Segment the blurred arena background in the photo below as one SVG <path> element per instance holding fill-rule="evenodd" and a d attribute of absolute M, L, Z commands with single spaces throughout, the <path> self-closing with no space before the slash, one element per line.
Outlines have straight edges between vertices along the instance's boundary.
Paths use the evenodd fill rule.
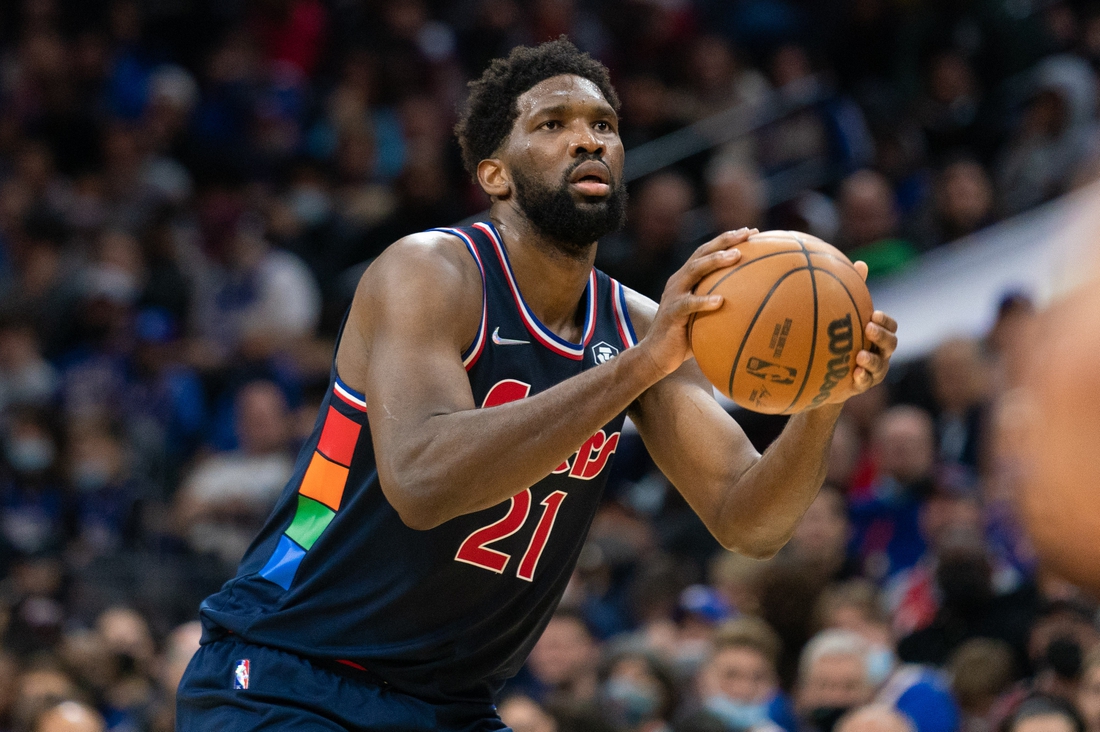
<path fill-rule="evenodd" d="M 600 244 L 598 266 L 652 298 L 695 245 L 722 230 L 746 226 L 806 230 L 869 262 L 875 303 L 899 319 L 900 349 L 888 383 L 848 404 L 834 441 L 826 487 L 785 550 L 764 563 L 725 553 L 656 469 L 636 436 L 624 433 L 606 499 L 560 611 L 501 707 L 516 732 L 787 729 L 829 731 L 828 711 L 876 699 L 908 711 L 917 732 L 999 731 L 1031 690 L 1063 698 L 1100 732 L 1100 664 L 1096 600 L 1038 563 L 1017 515 L 1015 454 L 1000 443 L 1002 395 L 1014 385 L 1035 310 L 1077 280 L 1085 257 L 1063 228 L 1100 199 L 1091 183 L 1100 171 L 1100 4 L 1055 0 L 298 0 L 6 0 L 0 8 L 0 732 L 170 731 L 175 684 L 197 642 L 197 603 L 226 580 L 283 487 L 324 395 L 336 328 L 365 264 L 403 234 L 476 216 L 488 202 L 462 171 L 451 128 L 468 80 L 513 46 L 565 35 L 610 67 L 621 95 L 631 201 L 628 227 Z M 824 647 L 860 662 L 847 696 L 822 692 L 844 686 L 843 672 L 821 662 Z M 741 412 L 737 417 L 762 450 L 783 420 Z M 900 682 L 896 661 L 925 664 Z M 941 697 L 912 706 L 912 690 Z"/>

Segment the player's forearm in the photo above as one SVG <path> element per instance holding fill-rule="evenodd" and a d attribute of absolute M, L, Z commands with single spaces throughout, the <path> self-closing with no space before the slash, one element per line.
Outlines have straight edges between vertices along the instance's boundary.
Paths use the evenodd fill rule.
<path fill-rule="evenodd" d="M 772 556 L 789 540 L 797 524 L 818 493 L 826 475 L 829 447 L 841 405 L 828 405 L 793 416 L 781 434 L 763 454 L 731 485 L 727 486 L 710 529 L 725 547 L 754 557 L 765 558 Z"/>
<path fill-rule="evenodd" d="M 379 470 L 387 496 L 408 526 L 420 529 L 431 528 L 457 516 L 497 505 L 544 478 L 570 457 L 578 448 L 661 377 L 640 349 L 630 349 L 606 364 L 586 371 L 539 394 L 487 409 L 464 410 L 430 417 L 404 440 L 403 448 L 390 450 L 386 457 L 379 456 Z"/>

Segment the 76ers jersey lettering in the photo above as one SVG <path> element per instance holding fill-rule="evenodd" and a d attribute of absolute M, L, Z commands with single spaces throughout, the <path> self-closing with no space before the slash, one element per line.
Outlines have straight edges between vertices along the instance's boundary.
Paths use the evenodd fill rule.
<path fill-rule="evenodd" d="M 599 501 L 624 420 L 622 413 L 595 433 L 551 474 L 497 506 L 453 519 L 429 531 L 416 531 L 405 526 L 379 487 L 364 398 L 340 379 L 334 364 L 330 389 L 312 436 L 299 455 L 297 470 L 270 519 L 243 559 L 238 575 L 202 605 L 207 642 L 231 631 L 244 640 L 321 660 L 355 665 L 409 693 L 437 701 L 486 701 L 522 664 L 557 605 L 572 572 Z M 442 230 L 462 241 L 483 275 L 483 313 L 471 346 L 462 356 L 476 403 L 486 410 L 535 394 L 611 359 L 635 343 L 621 286 L 593 269 L 580 306 L 585 316 L 581 342 L 571 343 L 545 328 L 522 299 L 501 239 L 490 223 L 465 228 Z"/>

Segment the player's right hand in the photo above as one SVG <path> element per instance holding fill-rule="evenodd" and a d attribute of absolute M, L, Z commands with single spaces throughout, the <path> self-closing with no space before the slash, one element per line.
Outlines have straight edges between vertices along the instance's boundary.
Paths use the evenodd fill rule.
<path fill-rule="evenodd" d="M 692 355 L 687 327 L 692 314 L 716 310 L 723 304 L 722 295 L 696 295 L 694 289 L 702 279 L 714 271 L 735 264 L 742 256 L 737 248 L 758 230 L 743 228 L 735 231 L 726 232 L 700 246 L 677 272 L 670 277 L 663 292 L 653 323 L 638 347 L 644 349 L 661 375 L 670 374 Z"/>

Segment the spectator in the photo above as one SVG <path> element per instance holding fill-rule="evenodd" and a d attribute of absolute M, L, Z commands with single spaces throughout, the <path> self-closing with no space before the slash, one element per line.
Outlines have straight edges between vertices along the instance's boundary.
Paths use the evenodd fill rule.
<path fill-rule="evenodd" d="M 1062 699 L 1039 694 L 1026 698 L 1013 715 L 1006 727 L 1006 732 L 1084 732 L 1084 722 L 1070 704 Z"/>
<path fill-rule="evenodd" d="M 727 622 L 718 629 L 710 657 L 699 673 L 696 682 L 703 704 L 699 714 L 716 718 L 729 730 L 770 730 L 782 729 L 793 732 L 796 725 L 789 702 L 779 689 L 777 668 L 781 647 L 779 636 L 763 621 L 749 616 Z"/>
<path fill-rule="evenodd" d="M 558 732 L 559 727 L 555 719 L 550 715 L 536 702 L 529 697 L 519 694 L 513 694 L 504 698 L 498 705 L 497 709 L 502 721 L 515 732 Z"/>
<path fill-rule="evenodd" d="M 820 489 L 817 497 L 807 510 L 782 553 L 801 565 L 813 567 L 824 577 L 834 581 L 847 579 L 858 574 L 859 568 L 855 557 L 848 553 L 851 531 L 845 498 L 837 489 L 827 484 Z"/>
<path fill-rule="evenodd" d="M 747 115 L 768 101 L 771 89 L 765 76 L 754 69 L 745 67 L 737 58 L 727 39 L 716 35 L 703 35 L 695 40 L 688 54 L 688 72 L 689 95 L 681 109 L 686 118 L 693 121 L 736 107 L 743 109 Z"/>
<path fill-rule="evenodd" d="M 919 531 L 918 520 L 921 500 L 930 492 L 935 457 L 934 424 L 930 416 L 918 407 L 898 406 L 887 410 L 874 424 L 873 448 L 878 474 L 871 487 L 871 495 L 854 502 L 850 508 L 854 532 L 853 543 L 866 575 L 875 581 L 882 581 L 915 564 L 925 550 L 925 543 Z"/>
<path fill-rule="evenodd" d="M 825 630 L 811 640 L 804 650 L 799 669 L 798 706 L 801 715 L 817 728 L 829 732 L 846 712 L 870 701 L 896 709 L 912 721 L 917 732 L 952 732 L 958 726 L 958 711 L 946 687 L 935 675 L 924 669 L 912 666 L 901 666 L 892 670 L 880 687 L 876 687 L 871 674 L 871 644 L 856 632 L 844 630 Z"/>
<path fill-rule="evenodd" d="M 1026 585 L 1010 593 L 998 596 L 993 581 L 992 561 L 981 534 L 972 530 L 961 529 L 950 533 L 941 544 L 937 562 L 936 581 L 942 593 L 942 606 L 928 626 L 901 639 L 898 646 L 899 656 L 905 661 L 941 665 L 945 663 L 953 650 L 966 640 L 975 637 L 986 637 L 1004 640 L 1011 645 L 1021 666 L 1027 662 L 1024 650 L 1027 632 L 1035 613 L 1033 589 Z"/>
<path fill-rule="evenodd" d="M 934 194 L 935 223 L 928 247 L 935 246 L 962 238 L 990 225 L 994 219 L 995 203 L 993 185 L 987 172 L 976 160 L 965 157 L 946 164 L 939 173 Z"/>
<path fill-rule="evenodd" d="M 1016 213 L 1047 200 L 1064 191 L 1078 165 L 1087 158 L 1091 120 L 1095 110 L 1095 76 L 1084 61 L 1076 57 L 1067 55 L 1046 58 L 1034 69 L 1030 97 L 1020 123 L 997 164 L 996 179 L 1005 213 Z"/>
<path fill-rule="evenodd" d="M 75 549 L 88 561 L 95 556 L 110 554 L 133 542 L 137 518 L 136 512 L 138 496 L 130 479 L 128 461 L 122 435 L 101 425 L 92 423 L 74 429 L 69 439 L 66 463 L 68 467 L 69 483 L 75 494 L 74 508 L 76 523 Z"/>
<path fill-rule="evenodd" d="M 23 319 L 11 316 L 0 322 L 0 409 L 8 411 L 21 406 L 44 407 L 54 396 L 58 383 L 57 371 L 41 354 L 37 336 L 31 324 Z"/>
<path fill-rule="evenodd" d="M 841 717 L 850 710 L 870 702 L 874 692 L 867 676 L 865 656 L 867 644 L 858 634 L 850 631 L 824 631 L 812 639 L 802 651 L 796 690 L 796 708 L 806 727 L 821 732 L 831 732 Z"/>
<path fill-rule="evenodd" d="M 835 727 L 837 732 L 914 732 L 915 728 L 911 720 L 903 714 L 888 706 L 879 704 L 871 704 L 853 710 L 845 714 L 838 722 Z"/>
<path fill-rule="evenodd" d="M 917 103 L 917 116 L 927 139 L 930 153 L 934 158 L 961 148 L 977 152 L 987 149 L 988 142 L 982 139 L 982 92 L 972 64 L 965 54 L 952 48 L 936 54 L 929 63 L 924 93 Z"/>
<path fill-rule="evenodd" d="M 982 429 L 989 398 L 990 368 L 976 341 L 964 338 L 953 338 L 944 341 L 934 351 L 930 361 L 932 391 L 939 411 L 936 417 L 938 445 L 937 454 L 942 462 L 964 466 L 975 476 L 981 456 L 979 447 L 984 444 Z"/>
<path fill-rule="evenodd" d="M 1100 651 L 1094 649 L 1084 660 L 1080 685 L 1078 691 L 1076 701 L 1077 709 L 1085 724 L 1085 732 L 1097 732 L 1100 728 Z"/>
<path fill-rule="evenodd" d="M 710 219 L 710 230 L 714 232 L 731 231 L 744 227 L 765 229 L 765 214 L 768 204 L 766 185 L 757 172 L 738 164 L 720 160 L 708 168 L 706 179 L 707 187 L 707 213 Z"/>
<path fill-rule="evenodd" d="M 687 248 L 690 244 L 687 215 L 693 204 L 693 191 L 687 179 L 676 173 L 669 172 L 659 174 L 642 182 L 632 198 L 628 218 L 629 225 L 625 232 L 607 237 L 602 244 L 598 255 L 605 270 L 624 284 L 658 300 L 668 278 L 685 258 Z"/>
<path fill-rule="evenodd" d="M 597 672 L 598 647 L 579 614 L 560 609 L 554 616 L 532 651 L 527 664 L 530 673 L 532 698 L 543 700 L 547 703 L 574 708 L 578 706 L 595 703 L 599 686 Z"/>
<path fill-rule="evenodd" d="M 869 266 L 868 278 L 899 272 L 916 257 L 916 250 L 910 242 L 900 236 L 897 203 L 887 180 L 882 174 L 869 170 L 861 170 L 844 179 L 838 194 L 840 225 L 836 245 L 853 260 L 864 260 Z"/>
<path fill-rule="evenodd" d="M 679 701 L 675 682 L 671 673 L 654 655 L 643 651 L 624 648 L 610 654 L 601 665 L 601 679 L 600 702 L 605 716 L 616 728 L 634 732 L 655 732 L 666 727 L 678 705 Z"/>
<path fill-rule="evenodd" d="M 962 717 L 960 732 L 990 732 L 994 729 L 993 718 L 994 708 L 999 697 L 1008 691 L 1013 679 L 1017 675 L 1012 650 L 1005 642 L 986 638 L 975 638 L 960 645 L 953 653 L 948 663 L 952 692 L 959 705 Z"/>
<path fill-rule="evenodd" d="M 293 457 L 288 449 L 291 430 L 290 415 L 284 395 L 273 382 L 255 381 L 243 387 L 237 397 L 237 430 L 241 449 L 231 452 L 211 455 L 200 461 L 184 482 L 175 505 L 175 522 L 197 552 L 213 554 L 228 564 L 238 560 L 273 506 L 293 472 Z"/>
<path fill-rule="evenodd" d="M 216 358 L 223 360 L 238 351 L 248 358 L 263 359 L 290 347 L 308 337 L 317 326 L 320 315 L 320 294 L 314 280 L 300 259 L 289 253 L 273 249 L 266 238 L 264 221 L 254 212 L 239 214 L 225 247 L 225 270 L 220 282 L 201 305 L 200 315 L 203 333 L 209 340 Z"/>
<path fill-rule="evenodd" d="M 974 496 L 941 489 L 929 496 L 920 509 L 919 522 L 921 534 L 929 548 L 913 567 L 899 573 L 886 587 L 887 600 L 893 619 L 893 631 L 903 637 L 930 624 L 941 607 L 942 589 L 935 583 L 940 552 L 961 532 L 976 533 L 982 531 L 981 508 Z M 1020 577 L 1012 573 L 1011 567 L 998 566 L 997 584 L 999 593 L 1007 592 L 1019 586 Z"/>
<path fill-rule="evenodd" d="M 149 713 L 150 721 L 149 725 L 154 732 L 171 732 L 175 727 L 175 698 L 178 685 L 191 658 L 198 649 L 201 635 L 201 626 L 198 621 L 190 621 L 174 629 L 168 637 L 161 656 L 158 660 L 157 682 L 158 686 L 158 697 Z"/>
<path fill-rule="evenodd" d="M 103 718 L 94 708 L 77 701 L 64 701 L 43 713 L 36 722 L 33 728 L 33 732 L 105 732 L 106 728 Z"/>
<path fill-rule="evenodd" d="M 4 519 L 1 525 L 4 543 L 20 554 L 27 556 L 60 549 L 66 540 L 69 504 L 61 486 L 58 439 L 52 427 L 41 412 L 23 411 L 10 415 L 4 442 L 6 475 L 1 479 L 0 490 Z"/>

